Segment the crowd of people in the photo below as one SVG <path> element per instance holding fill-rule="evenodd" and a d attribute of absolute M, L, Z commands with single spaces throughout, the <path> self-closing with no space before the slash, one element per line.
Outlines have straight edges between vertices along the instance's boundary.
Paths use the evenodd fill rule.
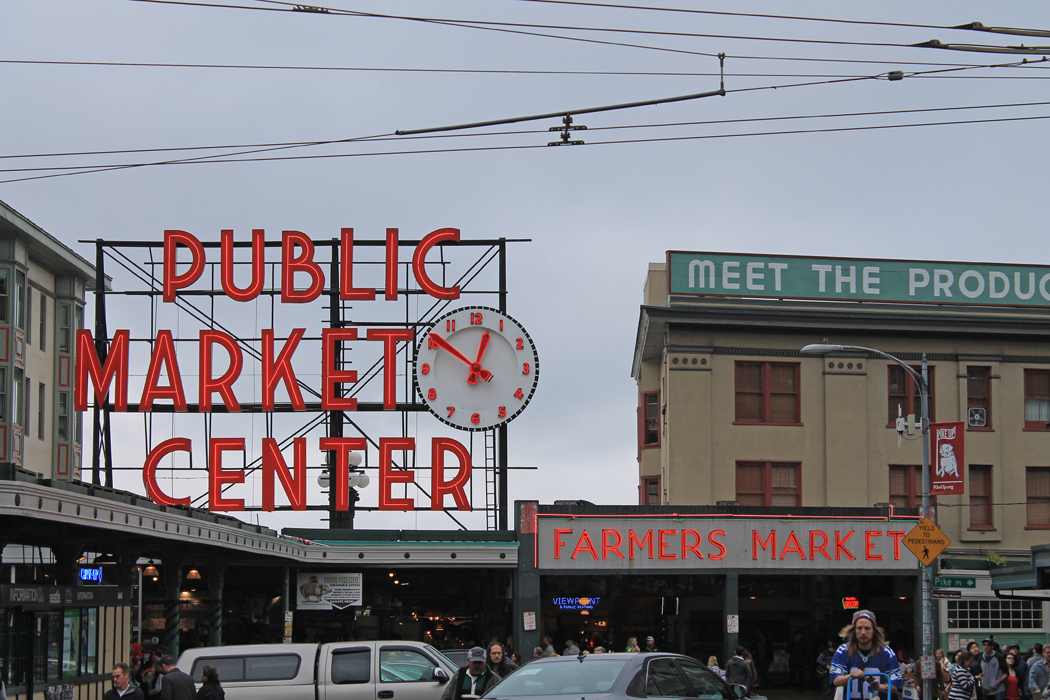
<path fill-rule="evenodd" d="M 215 666 L 205 666 L 202 670 L 200 679 L 201 687 L 197 688 L 192 678 L 187 674 L 176 668 L 176 661 L 163 646 L 155 646 L 145 652 L 140 644 L 132 644 L 131 664 L 120 662 L 115 664 L 112 670 L 113 688 L 107 691 L 103 700 L 224 700 L 225 694 Z"/>

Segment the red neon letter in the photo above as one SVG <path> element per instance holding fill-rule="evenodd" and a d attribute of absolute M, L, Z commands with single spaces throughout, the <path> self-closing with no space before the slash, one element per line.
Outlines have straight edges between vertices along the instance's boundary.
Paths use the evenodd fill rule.
<path fill-rule="evenodd" d="M 282 280 L 281 299 L 282 303 L 304 303 L 312 301 L 320 295 L 324 284 L 324 275 L 320 267 L 313 261 L 314 247 L 311 239 L 303 233 L 298 231 L 283 231 L 282 246 Z M 307 273 L 311 278 L 311 284 L 306 290 L 297 291 L 294 286 L 294 273 L 298 271 Z M 294 255 L 295 248 L 301 250 L 300 255 Z"/>
<path fill-rule="evenodd" d="M 335 395 L 340 383 L 355 383 L 357 379 L 357 370 L 339 370 L 335 367 L 337 359 L 335 351 L 335 341 L 348 341 L 357 339 L 357 329 L 353 328 L 336 329 L 324 328 L 322 334 L 322 410 L 356 410 L 357 399 Z"/>
<path fill-rule="evenodd" d="M 274 475 L 279 478 L 293 510 L 306 510 L 306 439 L 300 437 L 293 440 L 293 466 L 295 473 L 294 479 L 290 472 L 276 440 L 272 438 L 263 438 L 262 471 L 263 510 L 272 512 L 275 508 Z"/>
<path fill-rule="evenodd" d="M 154 401 L 160 399 L 169 399 L 173 401 L 175 411 L 182 412 L 187 411 L 187 406 L 171 330 L 159 330 L 144 385 L 139 408 L 142 413 L 150 410 Z M 162 366 L 164 366 L 170 383 L 165 386 L 159 386 L 158 383 Z"/>
<path fill-rule="evenodd" d="M 299 411 L 305 410 L 305 404 L 291 364 L 291 358 L 306 330 L 299 328 L 292 330 L 275 362 L 274 359 L 274 329 L 262 329 L 262 411 L 274 411 L 274 395 L 278 382 L 283 379 L 288 396 L 294 410 Z"/>
<path fill-rule="evenodd" d="M 245 451 L 245 442 L 244 438 L 212 438 L 209 447 L 209 510 L 230 511 L 244 511 L 244 499 L 227 499 L 222 496 L 223 485 L 245 483 L 245 474 L 243 470 L 223 471 L 222 466 L 222 453 L 226 451 Z"/>
<path fill-rule="evenodd" d="M 109 347 L 105 364 L 101 367 L 90 330 L 80 329 L 77 333 L 77 346 L 74 403 L 74 411 L 87 411 L 87 398 L 88 376 L 95 387 L 95 397 L 98 402 L 104 402 L 109 392 L 111 382 L 115 382 L 115 411 L 127 411 L 128 398 L 128 370 L 129 330 L 117 330 Z"/>
<path fill-rule="evenodd" d="M 444 495 L 452 493 L 458 510 L 468 511 L 472 510 L 464 489 L 471 475 L 472 465 L 471 456 L 466 447 L 455 439 L 434 437 L 432 441 L 432 510 L 444 510 Z M 459 462 L 459 470 L 454 478 L 449 482 L 444 482 L 444 454 L 447 450 L 456 456 Z"/>
<path fill-rule="evenodd" d="M 392 464 L 392 453 L 396 450 L 414 450 L 414 438 L 380 438 L 379 443 L 380 454 L 379 475 L 379 510 L 414 510 L 414 501 L 410 498 L 394 498 L 390 492 L 390 487 L 396 483 L 414 484 L 414 471 L 406 469 L 395 471 Z"/>
<path fill-rule="evenodd" d="M 370 288 L 353 288 L 353 228 L 342 228 L 341 233 L 340 299 L 345 300 L 375 300 L 375 290 Z"/>
<path fill-rule="evenodd" d="M 349 453 L 353 450 L 359 450 L 363 451 L 367 449 L 367 439 L 363 437 L 359 438 L 343 438 L 328 437 L 319 439 L 319 446 L 321 450 L 335 452 L 334 469 L 329 461 L 330 479 L 331 487 L 336 490 L 336 511 L 349 511 Z"/>
<path fill-rule="evenodd" d="M 882 560 L 884 556 L 872 553 L 875 543 L 871 540 L 875 536 L 883 536 L 883 533 L 878 531 L 865 531 L 865 560 Z"/>
<path fill-rule="evenodd" d="M 458 299 L 460 295 L 460 289 L 458 285 L 450 288 L 439 286 L 432 281 L 425 270 L 425 258 L 430 249 L 439 242 L 448 241 L 458 242 L 460 238 L 460 230 L 452 228 L 438 229 L 424 237 L 417 246 L 414 253 L 412 263 L 414 276 L 421 289 L 437 299 L 448 300 Z"/>
<path fill-rule="evenodd" d="M 163 257 L 163 302 L 173 302 L 176 297 L 176 290 L 190 286 L 198 279 L 204 270 L 205 262 L 205 251 L 199 240 L 191 234 L 180 230 L 164 230 Z M 184 275 L 177 275 L 177 244 L 181 244 L 189 249 L 191 254 L 190 268 Z"/>
<path fill-rule="evenodd" d="M 907 534 L 903 531 L 889 531 L 885 534 L 893 538 L 893 542 L 894 560 L 900 560 L 900 540 Z"/>
<path fill-rule="evenodd" d="M 761 546 L 762 549 L 770 548 L 771 559 L 777 560 L 776 543 L 776 531 L 772 530 L 765 541 L 761 539 L 756 530 L 752 530 L 752 556 L 753 560 L 758 560 L 758 550 Z"/>
<path fill-rule="evenodd" d="M 648 558 L 653 560 L 653 533 L 650 529 L 640 541 L 637 537 L 633 529 L 629 529 L 628 538 L 629 559 L 634 559 L 634 549 L 636 545 L 640 551 L 644 545 L 648 547 Z"/>
<path fill-rule="evenodd" d="M 717 534 L 723 537 L 726 537 L 726 532 L 722 530 L 715 530 L 710 533 L 708 539 L 709 543 L 717 547 L 721 551 L 715 555 L 710 555 L 709 559 L 716 560 L 723 559 L 727 552 L 725 546 L 719 541 L 715 540 L 714 536 Z"/>
<path fill-rule="evenodd" d="M 623 561 L 624 555 L 620 552 L 619 547 L 622 542 L 622 538 L 618 531 L 614 530 L 602 530 L 602 559 L 608 559 L 608 552 L 612 551 Z M 609 544 L 608 535 L 612 534 L 614 538 L 614 542 Z"/>
<path fill-rule="evenodd" d="M 143 466 L 143 480 L 150 498 L 157 504 L 167 506 L 188 506 L 192 503 L 189 497 L 178 499 L 167 496 L 160 488 L 156 480 L 156 471 L 162 458 L 175 451 L 183 451 L 190 452 L 192 441 L 188 438 L 172 438 L 161 443 L 151 450 Z"/>
<path fill-rule="evenodd" d="M 781 561 L 785 559 L 787 553 L 792 552 L 797 553 L 801 560 L 805 561 L 807 558 L 794 531 L 792 530 L 789 536 L 788 540 L 785 544 L 780 556 Z"/>
<path fill-rule="evenodd" d="M 840 553 L 845 554 L 848 559 L 855 560 L 855 558 L 848 550 L 845 545 L 848 540 L 854 533 L 854 531 L 848 532 L 845 537 L 840 539 L 840 531 L 835 531 L 835 544 L 836 550 L 835 559 L 840 560 Z"/>
<path fill-rule="evenodd" d="M 396 406 L 396 367 L 397 341 L 411 342 L 413 338 L 413 332 L 411 328 L 396 329 L 372 328 L 367 330 L 366 339 L 370 341 L 375 340 L 381 340 L 384 344 L 383 377 L 384 410 L 394 410 Z"/>
<path fill-rule="evenodd" d="M 565 545 L 561 540 L 561 536 L 565 534 L 572 534 L 572 529 L 554 529 L 555 549 L 555 559 L 560 559 L 560 549 Z"/>
<path fill-rule="evenodd" d="M 658 557 L 660 559 L 677 559 L 677 555 L 673 553 L 668 554 L 666 551 L 670 544 L 666 541 L 667 536 L 674 534 L 678 531 L 674 530 L 658 530 L 658 536 L 659 540 Z"/>
<path fill-rule="evenodd" d="M 265 280 L 265 242 L 263 229 L 252 229 L 252 258 L 251 265 L 252 273 L 251 284 L 243 289 L 236 287 L 234 280 L 234 251 L 233 230 L 221 230 L 221 285 L 227 296 L 236 301 L 249 301 L 256 298 L 264 288 Z"/>
<path fill-rule="evenodd" d="M 593 559 L 597 560 L 598 556 L 590 537 L 586 529 L 581 532 L 581 536 L 571 558 L 575 560 L 578 554 L 582 551 L 588 552 L 592 555 Z"/>
<path fill-rule="evenodd" d="M 703 554 L 699 552 L 698 548 L 702 541 L 702 537 L 699 532 L 692 530 L 682 530 L 681 557 L 685 561 L 688 552 L 692 552 L 698 559 L 704 559 Z M 687 535 L 691 535 L 690 534 L 696 537 L 696 542 L 692 545 L 687 545 Z"/>
<path fill-rule="evenodd" d="M 814 560 L 817 552 L 820 552 L 827 560 L 831 560 L 825 549 L 829 541 L 828 537 L 823 531 L 817 530 L 812 530 L 809 538 L 810 546 L 810 559 Z M 818 535 L 822 540 L 821 544 L 818 547 L 815 540 Z"/>
<path fill-rule="evenodd" d="M 235 339 L 224 332 L 212 330 L 200 330 L 200 346 L 199 381 L 200 385 L 199 404 L 201 412 L 212 412 L 212 394 L 217 391 L 221 395 L 228 412 L 240 412 L 241 408 L 233 392 L 232 385 L 238 378 L 243 366 L 243 358 L 242 353 Z M 229 356 L 229 368 L 220 378 L 212 378 L 212 349 L 214 344 L 223 345 Z"/>
<path fill-rule="evenodd" d="M 398 229 L 394 228 L 388 228 L 386 234 L 385 300 L 396 300 L 398 296 Z"/>

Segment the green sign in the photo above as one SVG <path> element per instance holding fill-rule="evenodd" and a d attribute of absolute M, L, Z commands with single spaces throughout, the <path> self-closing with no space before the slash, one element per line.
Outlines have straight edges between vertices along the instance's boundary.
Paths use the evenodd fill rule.
<path fill-rule="evenodd" d="M 976 579 L 973 577 L 965 577 L 935 576 L 932 584 L 936 588 L 961 588 L 972 589 L 976 588 Z"/>
<path fill-rule="evenodd" d="M 692 295 L 946 304 L 999 305 L 1034 307 L 1050 307 L 1050 266 L 870 259 L 817 258 L 744 254 L 667 251 L 668 290 L 671 295 Z"/>

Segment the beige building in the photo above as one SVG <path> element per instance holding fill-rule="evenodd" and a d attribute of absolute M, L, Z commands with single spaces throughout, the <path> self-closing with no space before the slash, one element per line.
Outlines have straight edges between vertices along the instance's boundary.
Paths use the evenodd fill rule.
<path fill-rule="evenodd" d="M 995 600 L 988 588 L 987 569 L 1000 558 L 1016 561 L 1029 556 L 1029 547 L 1050 541 L 1050 299 L 1029 308 L 966 305 L 975 290 L 999 282 L 1013 273 L 964 272 L 951 277 L 938 296 L 953 304 L 887 303 L 869 299 L 769 298 L 773 265 L 759 256 L 740 256 L 740 262 L 685 260 L 676 284 L 668 285 L 668 263 L 649 264 L 632 370 L 639 392 L 639 489 L 641 505 L 701 505 L 863 507 L 884 504 L 910 508 L 921 505 L 922 457 L 919 428 L 898 436 L 896 416 L 920 413 L 918 391 L 905 369 L 867 352 L 839 352 L 820 357 L 799 353 L 806 344 L 856 345 L 891 353 L 918 370 L 924 352 L 929 362 L 933 422 L 966 422 L 964 472 L 966 493 L 936 498 L 937 521 L 953 543 L 939 562 L 942 569 L 977 580 L 960 601 L 948 601 L 941 609 L 942 645 L 950 632 L 972 639 L 978 629 L 1007 637 L 1044 641 L 1043 603 Z M 860 269 L 806 262 L 804 272 L 828 268 L 817 277 L 822 294 L 837 282 L 844 292 L 859 288 Z M 1017 292 L 1040 301 L 1037 282 L 1048 285 L 1050 269 L 1035 270 L 1025 293 L 1027 269 L 1019 274 Z M 765 281 L 765 298 L 741 296 L 754 271 L 756 288 Z M 788 266 L 779 262 L 785 275 L 783 290 L 777 268 L 777 289 L 789 293 Z M 877 261 L 870 262 L 873 280 L 871 290 L 879 294 Z M 924 277 L 911 269 L 911 292 L 915 294 Z"/>

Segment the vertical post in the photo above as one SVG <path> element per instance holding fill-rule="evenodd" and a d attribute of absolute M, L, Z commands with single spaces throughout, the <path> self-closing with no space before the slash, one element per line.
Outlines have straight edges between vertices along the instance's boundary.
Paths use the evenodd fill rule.
<path fill-rule="evenodd" d="M 728 633 L 728 615 L 739 615 L 739 573 L 732 572 L 725 575 L 724 586 L 723 614 L 722 620 L 724 639 L 724 654 L 723 667 L 735 653 L 735 648 L 739 643 L 739 633 Z"/>
<path fill-rule="evenodd" d="M 92 481 L 94 485 L 102 485 L 100 469 L 105 469 L 105 484 L 108 489 L 113 487 L 111 438 L 108 400 L 100 402 L 96 399 L 94 403 L 93 457 L 94 463 Z M 104 246 L 102 239 L 96 239 L 95 282 L 95 325 L 94 338 L 96 353 L 100 362 L 104 364 L 108 353 L 108 335 L 105 301 Z"/>
<path fill-rule="evenodd" d="M 329 529 L 353 529 L 355 505 L 358 495 L 355 489 L 350 488 L 349 511 L 336 511 L 335 452 L 327 452 L 327 458 L 329 481 Z M 332 239 L 329 302 L 330 306 L 329 325 L 333 329 L 342 327 L 340 290 L 340 273 L 339 269 L 340 247 L 338 239 Z M 332 410 L 329 414 L 329 437 L 343 437 L 344 415 L 342 411 Z M 342 368 L 342 341 L 334 341 L 334 363 L 337 370 Z M 336 395 L 341 395 L 342 384 L 335 384 Z"/>
<path fill-rule="evenodd" d="M 922 464 L 923 468 L 922 485 L 922 517 L 931 517 L 930 500 L 931 477 L 930 473 L 929 418 L 929 388 L 927 355 L 923 352 L 921 368 L 922 372 L 920 385 L 922 430 Z M 933 658 L 932 583 L 932 566 L 922 565 L 921 570 L 921 582 L 922 594 L 921 598 L 922 616 L 922 656 L 928 659 Z M 923 678 L 923 698 L 933 698 L 933 679 Z"/>
<path fill-rule="evenodd" d="M 137 643 L 142 645 L 142 616 L 143 594 L 143 575 L 142 566 L 136 566 L 137 576 Z"/>
<path fill-rule="evenodd" d="M 507 424 L 498 427 L 498 437 L 497 478 L 498 482 L 497 503 L 498 512 L 497 525 L 499 530 L 506 531 L 508 527 L 509 498 L 507 481 L 509 456 L 507 443 L 508 435 Z M 506 261 L 506 238 L 499 238 L 499 310 L 502 313 L 506 314 L 507 286 Z"/>
<path fill-rule="evenodd" d="M 180 629 L 180 597 L 182 578 L 182 561 L 165 556 L 163 560 L 164 565 L 163 580 L 165 615 L 164 645 L 168 654 L 177 659 L 179 655 Z"/>
<path fill-rule="evenodd" d="M 535 646 L 541 646 L 540 611 L 540 577 L 534 565 L 535 558 L 534 539 L 536 524 L 536 502 L 516 501 L 516 529 L 519 548 L 519 563 L 514 572 L 513 590 L 514 594 L 512 607 L 514 619 L 512 627 L 515 647 L 522 655 L 523 660 L 531 659 Z M 531 618 L 535 623 L 535 629 L 525 630 L 525 613 L 531 613 Z"/>
<path fill-rule="evenodd" d="M 209 613 L 209 624 L 208 645 L 212 647 L 222 646 L 223 602 L 223 597 L 225 565 L 216 560 L 208 564 L 208 585 L 211 605 Z"/>

